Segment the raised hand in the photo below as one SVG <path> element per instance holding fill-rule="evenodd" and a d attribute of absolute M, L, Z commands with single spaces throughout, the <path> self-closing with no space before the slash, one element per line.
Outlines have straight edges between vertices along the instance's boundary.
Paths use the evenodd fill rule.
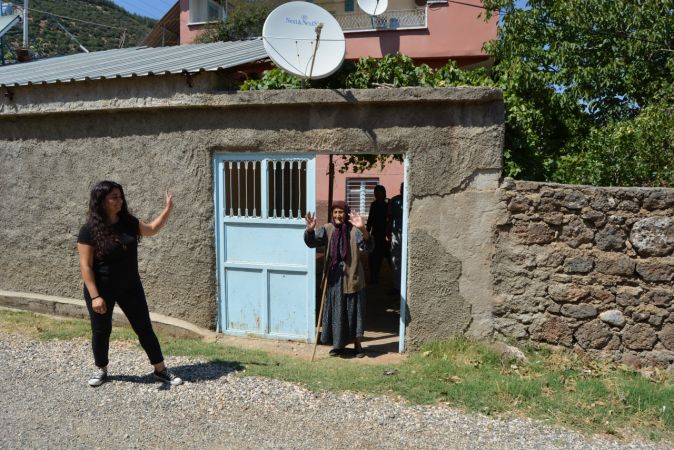
<path fill-rule="evenodd" d="M 306 230 L 310 232 L 314 231 L 315 228 L 317 223 L 315 214 L 312 215 L 311 212 L 307 212 L 305 219 L 306 225 Z"/>
<path fill-rule="evenodd" d="M 165 198 L 166 208 L 170 210 L 173 208 L 173 195 L 171 192 L 167 191 L 166 190 Z"/>
<path fill-rule="evenodd" d="M 363 218 L 356 212 L 353 212 L 349 213 L 349 222 L 355 227 L 362 231 L 363 230 L 365 229 L 365 223 Z"/>

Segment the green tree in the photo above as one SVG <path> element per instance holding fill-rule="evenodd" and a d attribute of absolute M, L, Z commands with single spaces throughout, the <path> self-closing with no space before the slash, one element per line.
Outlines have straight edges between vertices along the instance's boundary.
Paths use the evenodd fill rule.
<path fill-rule="evenodd" d="M 486 46 L 487 51 L 496 57 L 493 79 L 504 91 L 506 107 L 506 173 L 522 178 L 615 185 L 635 184 L 654 185 L 671 185 L 674 174 L 671 162 L 671 116 L 674 45 L 674 0 L 530 0 L 526 9 L 517 9 L 514 0 L 484 0 L 485 7 L 504 11 L 497 39 Z"/>

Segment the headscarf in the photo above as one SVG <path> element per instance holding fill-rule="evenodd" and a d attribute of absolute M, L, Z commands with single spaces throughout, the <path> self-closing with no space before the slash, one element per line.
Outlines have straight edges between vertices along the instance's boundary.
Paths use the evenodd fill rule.
<path fill-rule="evenodd" d="M 350 223 L 348 219 L 348 215 L 350 212 L 348 205 L 343 201 L 337 201 L 333 202 L 330 210 L 331 222 L 335 229 L 332 235 L 329 252 L 330 260 L 330 267 L 334 266 L 340 261 L 347 261 L 349 254 L 349 236 L 352 225 Z M 345 217 L 342 224 L 336 224 L 332 216 L 332 211 L 337 208 L 342 209 L 345 213 Z"/>

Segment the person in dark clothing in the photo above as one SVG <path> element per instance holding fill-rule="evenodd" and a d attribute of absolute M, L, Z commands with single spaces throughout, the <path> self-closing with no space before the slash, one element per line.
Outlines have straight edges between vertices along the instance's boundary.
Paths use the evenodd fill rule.
<path fill-rule="evenodd" d="M 325 246 L 326 250 L 323 274 L 327 274 L 327 289 L 321 325 L 322 329 L 320 339 L 323 344 L 332 345 L 330 356 L 343 355 L 345 346 L 353 341 L 356 357 L 361 358 L 365 356 L 361 343 L 364 334 L 365 312 L 365 275 L 358 251 L 372 252 L 373 243 L 360 214 L 350 213 L 345 203 L 340 201 L 333 203 L 331 209 L 332 221 L 317 229 L 316 216 L 307 212 L 304 239 L 307 246 L 311 248 Z"/>
<path fill-rule="evenodd" d="M 374 240 L 375 246 L 373 251 L 369 256 L 370 278 L 371 284 L 377 284 L 379 280 L 379 274 L 383 260 L 389 261 L 390 256 L 389 245 L 387 238 L 387 221 L 388 203 L 386 197 L 386 191 L 385 187 L 381 185 L 377 185 L 374 190 L 375 201 L 371 202 L 367 223 L 367 229 L 371 234 Z"/>
<path fill-rule="evenodd" d="M 399 294 L 401 282 L 401 273 L 402 235 L 403 199 L 404 184 L 401 183 L 400 190 L 400 194 L 390 199 L 387 217 L 388 221 L 387 228 L 387 233 L 390 244 L 390 261 L 392 262 L 394 291 Z"/>
<path fill-rule="evenodd" d="M 141 236 L 151 236 L 157 234 L 165 224 L 173 206 L 172 194 L 167 191 L 164 210 L 150 223 L 142 222 L 129 213 L 122 186 L 112 181 L 101 181 L 91 190 L 87 220 L 80 230 L 77 243 L 81 272 L 84 282 L 84 297 L 91 321 L 94 359 L 97 369 L 87 382 L 92 387 L 101 386 L 107 379 L 109 341 L 112 328 L 112 315 L 115 304 L 120 305 L 154 368 L 155 377 L 165 383 L 176 385 L 182 384 L 182 380 L 169 372 L 165 365 L 159 342 L 152 328 L 148 307 L 138 270 L 137 246 Z"/>

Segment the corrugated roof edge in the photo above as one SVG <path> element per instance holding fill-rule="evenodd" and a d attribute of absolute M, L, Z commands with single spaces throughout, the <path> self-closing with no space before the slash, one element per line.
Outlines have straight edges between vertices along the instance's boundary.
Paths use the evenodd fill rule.
<path fill-rule="evenodd" d="M 78 81 L 141 76 L 186 73 L 195 73 L 220 70 L 269 58 L 259 37 L 244 40 L 166 47 L 133 47 L 122 49 L 113 49 L 96 52 L 67 55 L 8 65 L 0 67 L 0 87 L 14 87 L 41 84 L 61 83 Z M 194 51 L 201 53 L 205 64 L 195 64 Z M 231 50 L 228 54 L 218 55 L 224 50 Z M 120 65 L 125 69 L 120 71 Z"/>

